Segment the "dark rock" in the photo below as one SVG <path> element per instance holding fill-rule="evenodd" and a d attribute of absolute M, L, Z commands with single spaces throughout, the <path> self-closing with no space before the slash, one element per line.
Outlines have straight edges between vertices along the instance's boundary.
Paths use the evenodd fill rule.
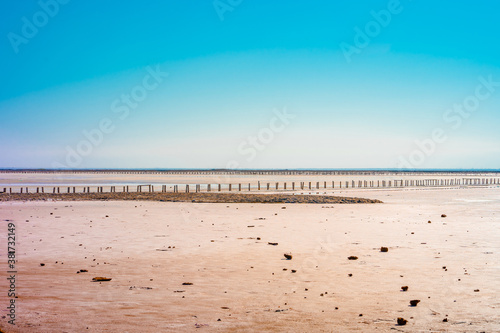
<path fill-rule="evenodd" d="M 386 247 L 381 247 L 380 251 L 383 252 L 388 252 L 388 248 Z"/>
<path fill-rule="evenodd" d="M 402 326 L 405 325 L 406 325 L 407 321 L 406 319 L 399 317 L 397 319 L 397 324 Z"/>
<path fill-rule="evenodd" d="M 182 285 L 193 285 L 193 283 L 189 282 L 186 282 L 182 283 Z"/>
<path fill-rule="evenodd" d="M 292 259 L 292 255 L 291 254 L 287 254 L 285 253 L 284 255 L 287 260 L 291 260 Z"/>
<path fill-rule="evenodd" d="M 402 291 L 406 291 L 405 292 L 408 290 L 408 286 L 403 286 L 401 287 Z"/>
<path fill-rule="evenodd" d="M 276 243 L 274 242 L 268 242 L 268 246 L 269 245 L 277 246 L 278 245 L 277 241 Z"/>
<path fill-rule="evenodd" d="M 359 258 L 356 256 L 350 256 L 349 255 L 348 260 L 356 260 Z"/>
<path fill-rule="evenodd" d="M 442 218 L 446 218 L 448 216 L 446 214 L 442 214 L 441 216 Z"/>
<path fill-rule="evenodd" d="M 410 305 L 413 307 L 417 306 L 417 304 L 421 301 L 419 300 L 410 300 Z"/>

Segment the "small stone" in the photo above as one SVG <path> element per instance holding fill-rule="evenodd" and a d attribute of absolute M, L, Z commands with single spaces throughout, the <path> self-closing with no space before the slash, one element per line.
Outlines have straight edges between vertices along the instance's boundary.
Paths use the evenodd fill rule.
<path fill-rule="evenodd" d="M 293 270 L 292 268 L 291 273 L 296 273 L 296 270 Z"/>
<path fill-rule="evenodd" d="M 403 286 L 401 287 L 402 291 L 406 292 L 408 290 L 408 286 Z"/>
<path fill-rule="evenodd" d="M 193 285 L 193 283 L 189 282 L 186 282 L 182 283 L 182 285 Z"/>
<path fill-rule="evenodd" d="M 406 319 L 399 317 L 397 319 L 397 324 L 402 326 L 405 325 L 406 325 L 407 321 Z"/>
<path fill-rule="evenodd" d="M 442 218 L 446 218 L 448 216 L 446 214 L 442 214 L 441 216 Z"/>
<path fill-rule="evenodd" d="M 103 277 L 94 277 L 92 280 L 92 281 L 97 282 L 107 281 L 111 281 L 111 278 Z"/>
<path fill-rule="evenodd" d="M 410 305 L 413 307 L 417 306 L 417 304 L 421 301 L 419 300 L 410 300 Z"/>
<path fill-rule="evenodd" d="M 349 255 L 348 260 L 356 260 L 359 258 L 356 256 L 350 256 Z"/>
<path fill-rule="evenodd" d="M 40 263 L 40 266 L 45 266 L 45 264 L 44 263 Z"/>
<path fill-rule="evenodd" d="M 292 259 L 292 255 L 291 254 L 287 254 L 285 253 L 284 255 L 287 260 L 291 260 Z"/>
<path fill-rule="evenodd" d="M 351 273 L 349 273 L 348 276 L 351 277 L 354 275 Z"/>
<path fill-rule="evenodd" d="M 479 289 L 475 289 L 474 292 L 479 292 L 480 290 Z"/>
<path fill-rule="evenodd" d="M 381 247 L 380 251 L 383 252 L 388 252 L 388 248 L 386 247 Z"/>
<path fill-rule="evenodd" d="M 449 319 L 445 318 L 441 321 L 444 322 L 448 322 L 448 320 Z"/>

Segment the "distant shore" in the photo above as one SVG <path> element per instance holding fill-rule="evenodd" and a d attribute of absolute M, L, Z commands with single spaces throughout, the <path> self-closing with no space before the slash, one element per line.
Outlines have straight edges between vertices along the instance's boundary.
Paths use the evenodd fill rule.
<path fill-rule="evenodd" d="M 48 200 L 67 201 L 108 201 L 112 200 L 125 201 L 153 201 L 176 202 L 217 203 L 285 203 L 316 204 L 344 204 L 367 203 L 382 203 L 382 201 L 363 198 L 332 196 L 306 195 L 266 194 L 244 194 L 222 193 L 161 193 L 139 192 L 125 193 L 120 192 L 116 193 L 13 193 L 0 193 L 0 201 L 44 201 Z"/>

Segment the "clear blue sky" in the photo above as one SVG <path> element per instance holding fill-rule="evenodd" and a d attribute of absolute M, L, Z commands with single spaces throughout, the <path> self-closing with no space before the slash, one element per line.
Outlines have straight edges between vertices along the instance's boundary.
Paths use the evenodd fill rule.
<path fill-rule="evenodd" d="M 98 1 L 54 0 L 28 1 L 6 0 L 0 3 L 0 167 L 151 168 L 384 168 L 412 167 L 421 168 L 500 168 L 500 52 L 498 15 L 500 4 L 494 1 L 275 1 L 271 0 L 121 1 Z"/>

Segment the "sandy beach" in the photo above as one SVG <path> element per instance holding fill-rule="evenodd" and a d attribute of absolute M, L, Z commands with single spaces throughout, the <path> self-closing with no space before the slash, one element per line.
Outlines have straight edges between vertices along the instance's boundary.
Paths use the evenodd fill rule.
<path fill-rule="evenodd" d="M 401 189 L 337 191 L 333 194 L 381 200 L 383 204 L 298 204 L 208 203 L 126 201 L 9 201 L 0 203 L 1 226 L 0 241 L 6 245 L 8 223 L 15 223 L 17 261 L 16 290 L 16 327 L 7 323 L 7 279 L 0 281 L 1 329 L 5 332 L 213 332 L 282 332 L 403 331 L 495 332 L 500 330 L 500 270 L 498 234 L 500 230 L 500 193 L 498 187 L 469 188 L 459 189 Z M 6 256 L 2 254 L 0 268 L 4 273 L 8 270 Z M 106 282 L 91 282 L 94 277 L 112 278 Z M 397 325 L 398 316 L 407 320 L 406 326 Z M 410 300 L 421 300 L 416 306 L 410 306 Z M 290 254 L 293 259 L 287 260 L 283 254 Z"/>

